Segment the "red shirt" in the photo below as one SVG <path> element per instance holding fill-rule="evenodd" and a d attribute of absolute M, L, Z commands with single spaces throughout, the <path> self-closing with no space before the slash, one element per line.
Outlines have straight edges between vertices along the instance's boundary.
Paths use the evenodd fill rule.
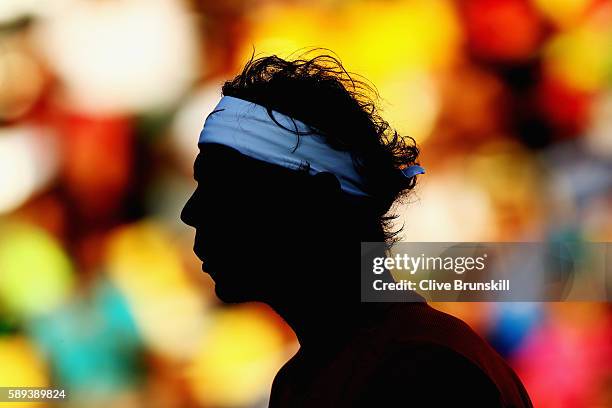
<path fill-rule="evenodd" d="M 440 406 L 532 407 L 528 394 L 518 377 L 498 353 L 466 324 L 460 320 L 430 307 L 425 303 L 398 303 L 390 305 L 374 323 L 365 325 L 357 331 L 337 350 L 326 355 L 303 348 L 280 370 L 273 382 L 269 408 L 335 407 L 433 407 Z"/>

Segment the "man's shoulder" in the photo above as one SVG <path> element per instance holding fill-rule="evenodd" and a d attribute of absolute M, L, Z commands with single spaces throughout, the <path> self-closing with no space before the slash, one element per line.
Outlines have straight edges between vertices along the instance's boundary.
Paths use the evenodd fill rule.
<path fill-rule="evenodd" d="M 472 406 L 503 406 L 501 394 L 497 386 L 479 366 L 456 350 L 439 344 L 428 342 L 412 342 L 396 348 L 384 356 L 372 374 L 358 399 L 362 406 L 377 406 L 392 407 L 418 403 L 433 406 L 452 402 L 455 406 L 465 404 Z M 404 389 L 409 392 L 397 392 Z"/>
<path fill-rule="evenodd" d="M 381 338 L 372 337 L 385 351 L 383 355 L 379 355 L 378 376 L 386 377 L 385 381 L 388 385 L 395 378 L 409 379 L 415 388 L 434 393 L 436 387 L 450 395 L 466 400 L 477 397 L 488 402 L 503 400 L 509 401 L 528 400 L 522 384 L 514 372 L 506 362 L 489 344 L 466 323 L 455 317 L 435 309 L 426 304 L 399 305 L 390 311 L 391 316 L 378 328 Z M 480 389 L 477 396 L 470 396 L 469 392 Z M 529 402 L 516 406 L 530 406 Z"/>
<path fill-rule="evenodd" d="M 466 323 L 460 319 L 424 304 L 398 305 L 377 329 L 381 336 L 378 341 L 382 340 L 381 346 L 393 353 L 404 353 L 413 354 L 419 352 L 443 359 L 450 358 L 466 360 L 479 368 L 488 375 L 504 372 L 510 370 L 504 359 L 491 347 L 489 343 Z"/>
<path fill-rule="evenodd" d="M 425 303 L 409 304 L 397 305 L 389 310 L 387 317 L 375 328 L 375 332 L 380 333 L 380 338 L 393 348 L 395 342 L 400 345 L 429 344 L 435 344 L 449 349 L 458 351 L 469 358 L 474 353 L 496 353 L 483 338 L 466 323 L 458 318 L 434 308 Z"/>

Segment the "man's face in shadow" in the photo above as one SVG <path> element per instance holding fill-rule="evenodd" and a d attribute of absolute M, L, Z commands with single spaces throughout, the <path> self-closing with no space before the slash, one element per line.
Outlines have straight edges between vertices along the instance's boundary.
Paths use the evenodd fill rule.
<path fill-rule="evenodd" d="M 304 261 L 303 257 L 312 255 L 312 245 L 317 245 L 317 240 L 324 217 L 317 208 L 323 208 L 310 189 L 308 175 L 251 159 L 228 147 L 216 144 L 203 144 L 194 166 L 194 176 L 198 184 L 196 189 L 182 211 L 181 220 L 196 229 L 194 251 L 203 263 L 202 268 L 214 279 L 217 296 L 224 302 L 265 301 L 272 296 L 277 296 L 302 280 L 304 276 L 296 276 L 296 272 Z"/>

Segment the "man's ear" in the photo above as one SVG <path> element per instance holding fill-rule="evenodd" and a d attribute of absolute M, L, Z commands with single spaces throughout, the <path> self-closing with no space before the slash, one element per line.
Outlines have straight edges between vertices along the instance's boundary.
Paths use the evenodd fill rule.
<path fill-rule="evenodd" d="M 329 172 L 321 172 L 314 175 L 312 180 L 316 189 L 320 191 L 327 192 L 333 195 L 338 194 L 341 190 L 341 186 L 339 181 L 335 175 Z"/>

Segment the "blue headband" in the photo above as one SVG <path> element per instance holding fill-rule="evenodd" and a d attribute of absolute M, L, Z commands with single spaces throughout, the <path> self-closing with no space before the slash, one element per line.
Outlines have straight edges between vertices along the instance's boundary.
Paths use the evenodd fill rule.
<path fill-rule="evenodd" d="M 233 148 L 245 155 L 262 161 L 296 170 L 308 165 L 310 174 L 328 171 L 337 177 L 343 191 L 354 195 L 367 196 L 363 188 L 362 178 L 356 171 L 350 153 L 333 149 L 327 144 L 322 136 L 315 133 L 304 123 L 275 111 L 270 111 L 274 120 L 270 116 L 267 108 L 244 100 L 228 96 L 224 96 L 206 120 L 199 138 L 199 144 L 214 143 L 225 145 Z M 403 175 L 409 178 L 425 172 L 422 167 L 414 165 L 401 170 Z"/>

